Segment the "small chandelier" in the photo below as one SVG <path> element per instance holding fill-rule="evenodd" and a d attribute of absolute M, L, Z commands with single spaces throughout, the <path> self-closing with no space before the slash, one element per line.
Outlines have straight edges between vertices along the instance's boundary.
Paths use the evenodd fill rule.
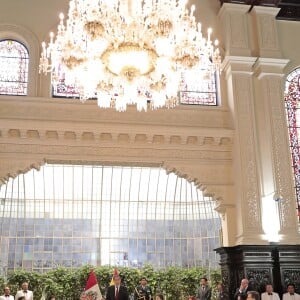
<path fill-rule="evenodd" d="M 50 32 L 50 41 L 48 45 L 43 41 L 39 70 L 41 74 L 51 72 L 51 79 L 53 86 L 57 85 L 62 73 L 66 85 L 76 86 L 81 100 L 97 98 L 99 107 L 104 108 L 113 107 L 119 111 L 126 111 L 127 105 L 136 104 L 139 111 L 146 110 L 149 104 L 152 109 L 164 107 L 171 108 L 178 104 L 178 93 L 182 80 L 182 74 L 187 70 L 201 70 L 208 60 L 214 66 L 210 72 L 218 70 L 221 62 L 217 41 L 213 44 L 211 40 L 212 29 L 208 29 L 207 38 L 203 37 L 201 29 L 201 24 L 196 22 L 194 14 L 195 5 L 189 11 L 186 7 L 186 0 L 70 0 L 68 18 L 64 23 L 64 15 L 60 13 L 60 21 L 56 37 Z"/>

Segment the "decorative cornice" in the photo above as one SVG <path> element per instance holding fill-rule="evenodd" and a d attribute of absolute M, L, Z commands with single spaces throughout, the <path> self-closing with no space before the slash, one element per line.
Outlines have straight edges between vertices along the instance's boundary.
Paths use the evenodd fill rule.
<path fill-rule="evenodd" d="M 233 56 L 226 56 L 223 61 L 222 66 L 222 70 L 224 70 L 227 79 L 229 75 L 236 74 L 241 74 L 252 75 L 253 73 L 253 67 L 257 59 L 257 57 L 253 57 Z"/>
<path fill-rule="evenodd" d="M 267 9 L 273 7 L 271 8 L 278 7 L 279 9 L 279 13 L 275 15 L 277 19 L 281 20 L 300 21 L 300 4 L 290 0 L 220 0 L 221 5 L 232 4 L 237 5 L 241 5 L 250 6 L 249 10 L 250 10 L 254 7 L 262 6 L 266 8 Z"/>
<path fill-rule="evenodd" d="M 265 76 L 284 76 L 283 72 L 285 67 L 286 67 L 290 60 L 286 59 L 266 58 L 258 58 L 254 66 L 254 70 L 255 74 L 258 78 L 258 79 L 262 79 Z"/>
<path fill-rule="evenodd" d="M 220 0 L 222 6 L 225 3 L 239 4 L 254 5 L 252 6 L 257 5 L 271 6 L 276 7 L 279 1 L 280 0 Z"/>
<path fill-rule="evenodd" d="M 79 130 L 56 130 L 49 128 L 49 130 L 45 129 L 29 129 L 11 128 L 3 129 L 0 132 L 0 143 L 10 144 L 12 142 L 16 145 L 36 144 L 45 145 L 49 145 L 54 144 L 59 146 L 64 144 L 77 146 L 78 145 L 96 145 L 100 143 L 105 145 L 126 144 L 144 145 L 146 144 L 163 145 L 171 147 L 190 146 L 190 149 L 198 149 L 199 146 L 226 147 L 222 150 L 229 149 L 230 151 L 233 140 L 233 132 L 228 131 L 212 132 L 207 131 L 206 133 L 210 133 L 210 136 L 198 135 L 188 135 L 181 133 L 173 134 L 160 132 L 154 133 L 151 132 L 147 133 L 140 133 L 120 131 L 111 131 L 107 130 L 103 132 L 97 130 L 87 131 L 83 129 Z"/>

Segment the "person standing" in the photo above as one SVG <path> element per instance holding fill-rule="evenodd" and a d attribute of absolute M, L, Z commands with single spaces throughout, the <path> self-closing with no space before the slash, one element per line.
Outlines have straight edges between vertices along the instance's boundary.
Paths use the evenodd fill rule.
<path fill-rule="evenodd" d="M 219 283 L 217 286 L 217 296 L 216 300 L 229 300 L 229 296 L 224 289 L 224 287 L 222 283 Z"/>
<path fill-rule="evenodd" d="M 211 298 L 211 289 L 208 285 L 208 281 L 206 277 L 202 277 L 200 280 L 200 286 L 197 291 L 196 295 L 196 299 L 199 300 L 210 300 Z"/>
<path fill-rule="evenodd" d="M 261 300 L 280 300 L 280 298 L 278 294 L 279 293 L 277 293 L 273 291 L 273 287 L 272 284 L 266 284 L 265 291 L 265 292 L 261 294 Z"/>
<path fill-rule="evenodd" d="M 25 300 L 33 300 L 33 292 L 27 288 L 30 286 L 28 286 L 28 282 L 23 282 L 21 286 L 21 290 L 19 290 L 15 296 L 15 299 L 17 300 L 21 297 L 24 296 L 25 298 Z"/>
<path fill-rule="evenodd" d="M 135 288 L 135 300 L 140 299 L 147 300 L 151 300 L 152 298 L 152 291 L 150 287 L 150 286 L 147 285 L 147 279 L 144 277 L 143 276 L 140 280 L 140 285 Z"/>
<path fill-rule="evenodd" d="M 10 296 L 10 288 L 7 286 L 5 286 L 3 290 L 3 295 L 0 296 L 0 300 L 14 300 L 14 298 L 11 294 Z"/>
<path fill-rule="evenodd" d="M 247 298 L 245 299 L 250 300 L 260 300 L 260 296 L 258 292 L 256 291 L 248 291 L 247 294 Z"/>
<path fill-rule="evenodd" d="M 243 300 L 247 299 L 247 293 L 249 290 L 249 283 L 248 279 L 245 278 L 241 280 L 241 282 L 240 287 L 236 289 L 236 291 L 234 295 L 234 300 Z"/>
<path fill-rule="evenodd" d="M 113 275 L 114 285 L 110 286 L 109 287 L 107 291 L 106 298 L 106 300 L 129 300 L 129 295 L 126 287 L 122 285 L 121 284 L 121 279 L 119 275 Z"/>
<path fill-rule="evenodd" d="M 282 300 L 300 300 L 300 295 L 297 293 L 295 293 L 295 285 L 293 284 L 288 284 L 287 287 L 287 292 L 283 294 L 283 296 Z"/>

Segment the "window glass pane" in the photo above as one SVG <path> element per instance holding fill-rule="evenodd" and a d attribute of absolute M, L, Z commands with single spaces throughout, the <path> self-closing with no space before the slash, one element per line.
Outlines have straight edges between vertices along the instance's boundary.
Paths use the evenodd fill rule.
<path fill-rule="evenodd" d="M 27 95 L 28 75 L 28 70 L 29 56 L 28 51 L 24 45 L 16 41 L 10 40 L 2 40 L 0 43 L 0 94 L 5 95 Z"/>
<path fill-rule="evenodd" d="M 187 266 L 203 265 L 209 263 L 212 268 L 218 265 L 216 254 L 213 250 L 219 246 L 219 232 L 221 225 L 219 217 L 214 208 L 214 200 L 209 197 L 204 197 L 201 191 L 192 183 L 160 168 L 118 166 L 45 164 L 39 171 L 33 170 L 18 176 L 0 187 L 2 218 L 2 225 L 0 229 L 0 238 L 1 260 L 7 265 L 9 270 L 19 267 L 43 272 L 56 266 L 76 267 L 83 264 L 131 266 L 140 267 L 147 263 L 151 263 L 158 267 L 164 267 L 172 265 Z"/>
<path fill-rule="evenodd" d="M 286 84 L 285 89 L 285 104 L 287 117 L 287 121 L 289 133 L 290 144 L 293 167 L 293 171 L 294 175 L 296 192 L 297 203 L 299 220 L 300 220 L 300 153 L 299 149 L 300 144 L 299 140 L 300 132 L 300 68 L 297 68 L 287 76 Z"/>
<path fill-rule="evenodd" d="M 218 104 L 217 83 L 218 75 L 215 71 L 212 63 L 208 60 L 204 68 L 200 70 L 192 70 L 186 71 L 182 73 L 181 82 L 181 86 L 179 94 L 180 98 L 180 103 L 183 104 L 198 105 L 215 106 Z"/>
<path fill-rule="evenodd" d="M 201 69 L 185 71 L 181 74 L 181 82 L 179 92 L 179 99 L 181 104 L 195 105 L 216 106 L 218 103 L 218 75 L 214 68 L 213 64 L 208 58 L 204 63 L 205 57 L 202 58 L 203 63 Z M 60 69 L 58 73 L 59 80 L 57 85 L 53 85 L 53 97 L 61 97 L 65 98 L 69 97 L 74 98 L 79 98 L 79 90 L 73 85 L 68 85 L 65 81 L 65 75 L 61 69 Z M 95 100 L 97 97 L 95 92 L 95 94 Z"/>

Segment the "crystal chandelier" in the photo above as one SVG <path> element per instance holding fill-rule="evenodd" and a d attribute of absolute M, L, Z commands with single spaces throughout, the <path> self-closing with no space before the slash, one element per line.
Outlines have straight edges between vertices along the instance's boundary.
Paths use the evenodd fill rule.
<path fill-rule="evenodd" d="M 146 110 L 149 104 L 152 109 L 163 107 L 172 108 L 178 104 L 178 93 L 182 79 L 182 73 L 187 70 L 201 68 L 208 59 L 214 67 L 214 71 L 219 69 L 221 61 L 217 41 L 211 42 L 211 29 L 208 29 L 207 38 L 203 37 L 201 29 L 201 24 L 196 22 L 194 14 L 195 5 L 189 11 L 186 7 L 186 0 L 70 0 L 68 18 L 64 23 L 64 15 L 60 13 L 60 21 L 56 37 L 50 32 L 50 41 L 48 45 L 43 41 L 40 62 L 40 73 L 45 73 L 51 72 L 51 80 L 53 85 L 58 85 L 60 74 L 64 74 L 65 84 L 76 86 L 81 100 L 92 98 L 97 98 L 99 107 L 105 108 L 112 107 L 119 111 L 125 111 L 128 104 L 136 104 L 139 111 Z"/>

